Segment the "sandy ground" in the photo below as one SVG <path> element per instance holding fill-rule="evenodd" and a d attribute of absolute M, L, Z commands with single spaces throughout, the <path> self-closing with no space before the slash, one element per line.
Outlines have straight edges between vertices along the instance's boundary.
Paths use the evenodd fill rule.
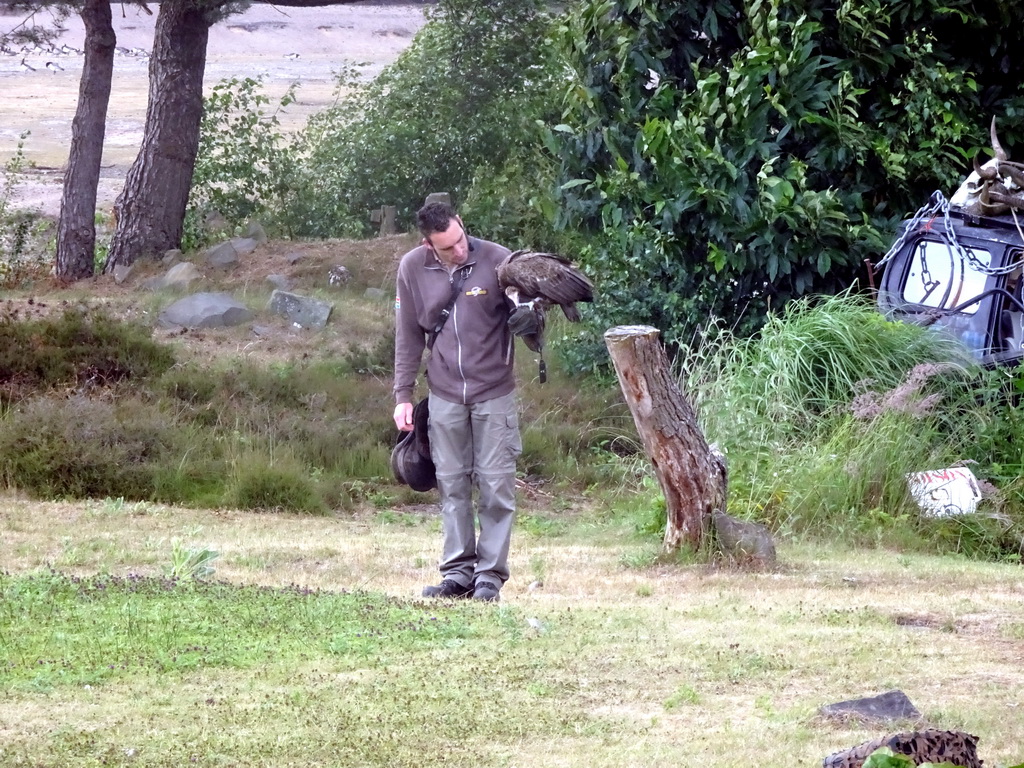
<path fill-rule="evenodd" d="M 424 22 L 422 3 L 357 3 L 341 6 L 302 9 L 255 5 L 211 28 L 205 79 L 207 91 L 223 78 L 264 76 L 265 93 L 274 101 L 294 82 L 299 82 L 298 101 L 279 117 L 286 131 L 300 128 L 309 116 L 334 102 L 335 74 L 345 65 L 357 65 L 361 74 L 370 79 L 400 54 Z M 37 209 L 48 215 L 58 215 L 64 165 L 67 159 L 82 67 L 83 28 L 78 16 L 67 20 L 67 32 L 49 49 L 0 51 L 0 164 L 11 157 L 25 131 L 24 154 L 36 168 L 17 184 L 16 206 Z M 125 173 L 137 154 L 143 133 L 148 93 L 148 61 L 158 5 L 150 15 L 135 6 L 114 6 L 114 22 L 118 45 L 107 127 L 98 205 L 108 208 L 121 188 Z M 0 15 L 0 30 L 8 31 L 22 22 L 22 15 Z"/>

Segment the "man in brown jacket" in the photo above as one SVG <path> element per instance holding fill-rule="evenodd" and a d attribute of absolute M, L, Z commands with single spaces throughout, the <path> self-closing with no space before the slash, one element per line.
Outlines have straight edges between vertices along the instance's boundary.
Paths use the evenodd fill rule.
<path fill-rule="evenodd" d="M 412 431 L 413 392 L 425 349 L 429 351 L 425 370 L 429 392 L 429 436 L 441 503 L 443 550 L 440 563 L 441 583 L 423 588 L 424 597 L 468 598 L 495 602 L 509 574 L 507 562 L 514 515 L 516 459 L 521 451 L 513 365 L 513 338 L 507 324 L 511 304 L 498 285 L 496 268 L 509 253 L 507 247 L 468 236 L 461 220 L 447 203 L 431 203 L 418 210 L 417 223 L 423 242 L 402 257 L 397 274 L 394 420 L 399 430 Z M 478 537 L 473 506 L 473 484 L 477 489 Z M 455 299 L 449 314 L 442 321 L 442 313 L 454 295 Z"/>

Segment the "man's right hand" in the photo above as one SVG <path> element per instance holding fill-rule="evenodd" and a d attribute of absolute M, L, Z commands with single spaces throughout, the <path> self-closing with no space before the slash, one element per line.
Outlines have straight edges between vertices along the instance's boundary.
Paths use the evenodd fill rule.
<path fill-rule="evenodd" d="M 397 428 L 401 431 L 408 432 L 413 430 L 413 403 L 398 403 L 394 411 L 394 420 Z"/>

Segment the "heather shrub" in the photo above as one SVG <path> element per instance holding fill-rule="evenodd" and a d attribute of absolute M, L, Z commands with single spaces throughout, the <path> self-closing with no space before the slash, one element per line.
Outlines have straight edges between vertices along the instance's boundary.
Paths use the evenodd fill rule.
<path fill-rule="evenodd" d="M 38 317 L 23 316 L 26 311 L 8 306 L 0 314 L 0 402 L 22 399 L 38 391 L 59 387 L 104 388 L 129 380 L 144 380 L 161 374 L 174 364 L 172 349 L 152 341 L 150 329 L 140 324 L 118 320 L 102 310 L 83 307 L 67 308 L 60 313 Z M 43 303 L 30 302 L 30 307 L 41 311 L 49 309 Z"/>
<path fill-rule="evenodd" d="M 17 404 L 5 415 L 0 430 L 0 474 L 8 484 L 38 498 L 73 498 L 108 497 L 135 500 L 151 499 L 162 466 L 178 464 L 189 449 L 187 435 L 164 413 L 128 396 L 115 400 L 73 396 L 43 395 Z"/>

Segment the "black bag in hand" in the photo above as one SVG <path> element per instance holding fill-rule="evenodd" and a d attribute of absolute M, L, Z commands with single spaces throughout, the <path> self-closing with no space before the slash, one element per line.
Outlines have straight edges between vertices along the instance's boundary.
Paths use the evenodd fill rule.
<path fill-rule="evenodd" d="M 397 481 L 421 492 L 430 490 L 437 487 L 435 466 L 431 458 L 428 431 L 428 399 L 426 396 L 413 407 L 413 431 L 403 432 L 391 454 L 391 468 Z"/>

